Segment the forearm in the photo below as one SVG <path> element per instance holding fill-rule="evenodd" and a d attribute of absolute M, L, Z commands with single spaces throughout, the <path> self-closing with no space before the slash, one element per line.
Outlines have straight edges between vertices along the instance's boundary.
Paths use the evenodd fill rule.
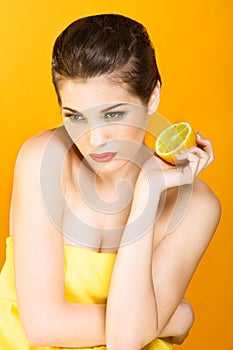
<path fill-rule="evenodd" d="M 105 321 L 106 307 L 105 305 L 91 304 L 78 304 L 65 302 L 50 308 L 37 322 L 32 322 L 31 327 L 28 333 L 29 342 L 36 346 L 51 346 L 76 348 L 79 347 L 90 347 L 104 345 L 106 344 L 105 337 Z"/>
<path fill-rule="evenodd" d="M 141 348 L 148 342 L 156 336 L 156 314 L 157 312 L 151 273 L 151 256 L 150 247 L 151 243 L 148 242 L 151 234 L 148 234 L 136 242 L 121 248 L 115 264 L 114 271 L 111 282 L 107 305 L 106 341 L 109 349 L 127 349 L 126 344 L 130 350 L 132 345 L 132 349 L 137 349 Z"/>
<path fill-rule="evenodd" d="M 142 201 L 136 201 L 136 204 L 133 203 L 131 213 L 122 240 L 126 245 L 119 248 L 113 271 L 107 304 L 106 325 L 106 342 L 109 349 L 119 349 L 124 350 L 137 349 L 141 348 L 157 337 L 157 309 L 152 277 L 153 235 L 153 225 L 155 220 L 159 197 L 160 196 L 155 194 L 152 203 L 147 202 L 148 206 L 145 210 L 146 217 L 141 213 L 144 193 L 140 193 L 139 197 Z M 138 235 L 133 242 L 128 241 L 132 238 L 131 233 L 133 226 Z M 130 224 L 135 223 L 135 225 Z"/>

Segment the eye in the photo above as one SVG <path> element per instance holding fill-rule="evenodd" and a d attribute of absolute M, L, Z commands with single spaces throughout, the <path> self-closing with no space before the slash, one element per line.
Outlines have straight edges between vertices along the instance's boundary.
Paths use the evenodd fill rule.
<path fill-rule="evenodd" d="M 84 120 L 84 116 L 82 114 L 78 113 L 67 113 L 69 112 L 65 113 L 64 114 L 65 117 L 70 119 L 70 120 L 75 122 L 79 121 L 83 121 Z"/>
<path fill-rule="evenodd" d="M 120 119 L 124 117 L 126 114 L 126 112 L 124 111 L 109 111 L 111 112 L 106 112 L 104 115 L 104 119 L 107 120 L 111 121 L 109 120 L 111 120 L 115 121 Z"/>

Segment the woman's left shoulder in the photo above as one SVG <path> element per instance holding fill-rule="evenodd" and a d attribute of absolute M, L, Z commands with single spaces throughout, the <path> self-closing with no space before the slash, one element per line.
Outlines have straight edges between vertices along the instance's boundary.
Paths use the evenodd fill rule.
<path fill-rule="evenodd" d="M 208 184 L 198 177 L 197 177 L 194 182 L 193 187 L 194 194 L 198 196 L 200 195 L 207 198 L 211 199 L 212 198 L 214 200 L 219 201 L 217 196 L 214 191 L 210 188 Z"/>
<path fill-rule="evenodd" d="M 196 178 L 193 185 L 193 204 L 201 208 L 209 209 L 204 211 L 206 212 L 210 212 L 215 211 L 215 214 L 219 216 L 220 218 L 221 212 L 221 204 L 219 199 L 216 194 L 204 181 L 199 178 Z"/>

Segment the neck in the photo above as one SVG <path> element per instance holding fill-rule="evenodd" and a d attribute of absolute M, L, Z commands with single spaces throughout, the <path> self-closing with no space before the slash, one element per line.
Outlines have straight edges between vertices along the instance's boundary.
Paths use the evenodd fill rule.
<path fill-rule="evenodd" d="M 137 180 L 139 174 L 146 160 L 151 156 L 153 151 L 147 147 L 143 145 L 143 147 L 139 149 L 139 151 L 135 153 L 133 160 L 126 160 L 118 159 L 113 161 L 118 163 L 119 167 L 118 167 L 111 171 L 105 171 L 104 167 L 97 172 L 96 173 L 96 181 L 101 185 L 109 187 L 114 187 L 116 188 L 119 183 L 124 180 L 130 183 L 134 187 Z"/>
<path fill-rule="evenodd" d="M 147 148 L 142 149 L 141 151 L 135 153 L 134 160 L 113 160 L 120 163 L 116 164 L 107 164 L 105 170 L 103 166 L 101 171 L 95 171 L 83 163 L 83 164 L 79 171 L 79 185 L 83 195 L 91 206 L 107 212 L 111 211 L 116 212 L 122 211 L 130 205 L 134 194 L 134 190 L 137 179 L 144 163 L 151 155 L 153 151 Z M 110 170 L 112 165 L 112 171 Z"/>

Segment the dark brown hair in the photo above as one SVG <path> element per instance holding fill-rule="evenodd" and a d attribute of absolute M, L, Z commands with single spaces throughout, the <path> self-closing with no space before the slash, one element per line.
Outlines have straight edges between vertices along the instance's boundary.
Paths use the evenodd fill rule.
<path fill-rule="evenodd" d="M 115 14 L 103 14 L 82 18 L 72 23 L 59 35 L 54 44 L 52 62 L 52 75 L 59 102 L 60 104 L 60 99 L 58 86 L 58 82 L 63 79 L 79 79 L 86 80 L 90 78 L 102 75 L 106 75 L 113 82 L 126 84 L 126 87 L 129 92 L 139 97 L 143 103 L 147 103 L 154 88 L 158 81 L 162 83 L 156 62 L 154 49 L 144 26 L 136 21 L 121 15 Z"/>

